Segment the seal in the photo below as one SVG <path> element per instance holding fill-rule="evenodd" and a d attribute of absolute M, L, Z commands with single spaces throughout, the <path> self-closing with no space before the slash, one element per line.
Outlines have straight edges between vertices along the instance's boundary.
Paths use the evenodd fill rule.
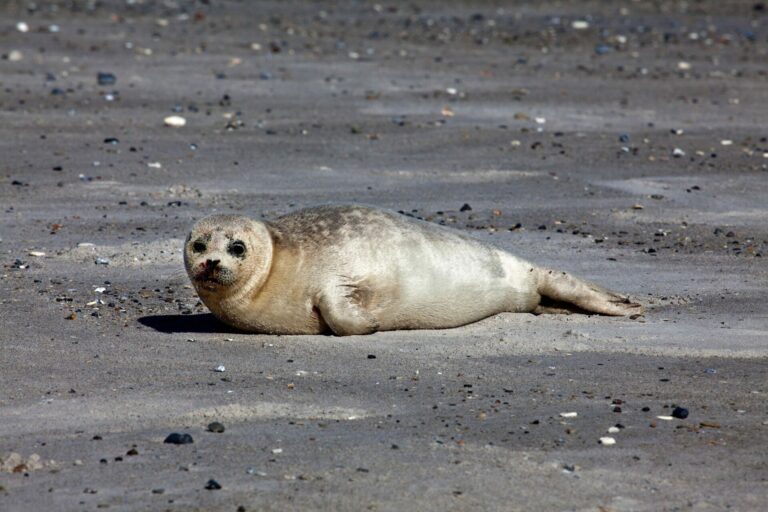
<path fill-rule="evenodd" d="M 223 322 L 243 331 L 279 334 L 318 334 L 355 335 L 387 330 L 448 328 L 467 324 L 503 312 L 579 312 L 618 316 L 643 313 L 643 307 L 623 296 L 563 272 L 539 267 L 495 247 L 451 229 L 381 209 L 359 205 L 327 205 L 299 210 L 269 222 L 231 215 L 213 215 L 196 222 L 185 242 L 184 253 L 186 270 L 203 303 Z"/>

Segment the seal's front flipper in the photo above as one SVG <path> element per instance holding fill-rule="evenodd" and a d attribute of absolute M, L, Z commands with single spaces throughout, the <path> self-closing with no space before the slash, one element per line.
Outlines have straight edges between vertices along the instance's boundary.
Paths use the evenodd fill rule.
<path fill-rule="evenodd" d="M 537 277 L 538 281 L 538 292 L 542 297 L 553 301 L 571 304 L 587 313 L 595 313 L 613 316 L 624 316 L 643 313 L 645 309 L 641 304 L 632 302 L 628 298 L 589 282 L 575 277 L 565 272 L 539 268 Z M 542 307 L 542 312 L 546 308 Z"/>
<path fill-rule="evenodd" d="M 320 297 L 318 308 L 323 320 L 334 333 L 339 336 L 368 334 L 378 331 L 379 323 L 372 314 L 359 304 L 355 297 L 340 293 L 338 288 Z"/>

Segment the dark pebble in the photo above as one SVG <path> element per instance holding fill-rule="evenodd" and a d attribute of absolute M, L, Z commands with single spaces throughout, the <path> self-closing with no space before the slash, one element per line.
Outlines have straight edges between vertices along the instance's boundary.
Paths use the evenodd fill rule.
<path fill-rule="evenodd" d="M 164 443 L 180 445 L 183 444 L 190 444 L 194 442 L 192 436 L 188 434 L 172 433 L 165 438 Z"/>
<path fill-rule="evenodd" d="M 472 209 L 472 207 L 467 203 L 465 203 L 461 206 L 460 211 L 460 212 L 471 211 Z"/>
<path fill-rule="evenodd" d="M 675 407 L 671 414 L 674 417 L 680 419 L 685 419 L 689 416 L 689 412 L 688 409 L 680 407 Z"/>
<path fill-rule="evenodd" d="M 111 137 L 107 137 L 109 138 L 105 138 L 103 142 L 106 144 L 110 144 L 114 145 L 119 143 L 119 141 L 117 138 Z"/>
<path fill-rule="evenodd" d="M 162 488 L 156 488 L 158 489 L 153 489 L 152 492 L 154 494 L 162 494 L 166 491 Z"/>
<path fill-rule="evenodd" d="M 115 84 L 117 80 L 116 76 L 112 73 L 104 72 L 99 72 L 97 75 L 97 80 L 98 84 L 103 86 Z"/>
<path fill-rule="evenodd" d="M 222 486 L 216 480 L 212 479 L 211 479 L 205 484 L 205 489 L 210 490 L 218 490 L 222 489 Z"/>
<path fill-rule="evenodd" d="M 614 48 L 608 45 L 600 44 L 595 46 L 595 53 L 598 55 L 603 55 L 611 52 L 615 49 Z"/>
<path fill-rule="evenodd" d="M 368 354 L 367 357 L 367 359 L 376 359 L 376 355 L 372 354 Z"/>
<path fill-rule="evenodd" d="M 126 455 L 131 456 L 135 456 L 139 454 L 139 452 L 135 449 L 137 448 L 132 448 L 126 452 Z"/>
<path fill-rule="evenodd" d="M 213 422 L 207 425 L 208 432 L 209 431 L 215 433 L 222 433 L 225 431 L 225 427 L 222 423 L 218 422 Z"/>
<path fill-rule="evenodd" d="M 619 137 L 619 142 L 624 143 L 628 143 L 630 139 L 629 135 L 627 134 L 621 134 Z"/>

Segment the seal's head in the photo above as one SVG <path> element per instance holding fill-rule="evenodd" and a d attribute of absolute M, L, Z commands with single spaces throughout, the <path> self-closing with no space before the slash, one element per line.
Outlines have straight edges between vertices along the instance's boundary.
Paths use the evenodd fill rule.
<path fill-rule="evenodd" d="M 184 257 L 187 272 L 193 284 L 202 298 L 222 298 L 241 291 L 245 292 L 261 285 L 268 275 L 271 263 L 273 247 L 271 235 L 264 224 L 242 216 L 226 215 L 213 215 L 196 222 L 185 242 Z"/>

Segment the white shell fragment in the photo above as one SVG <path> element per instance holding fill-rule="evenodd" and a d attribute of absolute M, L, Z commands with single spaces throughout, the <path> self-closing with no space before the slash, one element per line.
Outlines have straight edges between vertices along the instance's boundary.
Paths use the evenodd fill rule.
<path fill-rule="evenodd" d="M 169 116 L 164 119 L 164 125 L 171 127 L 182 127 L 186 125 L 186 119 L 180 116 Z"/>
<path fill-rule="evenodd" d="M 657 419 L 667 421 L 671 421 L 674 419 L 673 416 L 663 415 L 659 415 L 661 416 L 657 416 Z"/>
<path fill-rule="evenodd" d="M 226 370 L 225 366 L 224 365 L 220 365 L 215 368 L 214 369 L 215 372 L 225 372 Z"/>
<path fill-rule="evenodd" d="M 608 428 L 607 432 L 613 434 L 620 432 L 620 429 L 617 427 L 613 426 Z"/>
<path fill-rule="evenodd" d="M 45 252 L 39 251 L 29 251 L 28 254 L 29 256 L 38 257 L 43 257 L 47 254 Z"/>
<path fill-rule="evenodd" d="M 564 418 L 574 418 L 578 416 L 578 413 L 576 412 L 563 412 L 559 414 L 559 415 Z"/>
<path fill-rule="evenodd" d="M 605 446 L 611 446 L 616 444 L 616 440 L 612 437 L 606 436 L 605 437 L 601 437 L 599 440 L 600 444 L 604 445 Z"/>
<path fill-rule="evenodd" d="M 584 30 L 589 28 L 589 22 L 588 22 L 584 20 L 574 20 L 571 25 L 573 29 L 580 30 Z"/>

